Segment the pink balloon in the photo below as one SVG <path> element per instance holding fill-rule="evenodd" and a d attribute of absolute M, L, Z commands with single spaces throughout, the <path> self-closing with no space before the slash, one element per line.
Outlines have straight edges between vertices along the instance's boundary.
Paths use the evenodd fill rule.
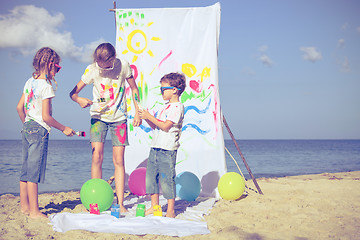
<path fill-rule="evenodd" d="M 132 193 L 138 196 L 142 196 L 146 194 L 146 169 L 145 167 L 141 167 L 136 169 L 130 174 L 128 181 L 128 185 Z"/>

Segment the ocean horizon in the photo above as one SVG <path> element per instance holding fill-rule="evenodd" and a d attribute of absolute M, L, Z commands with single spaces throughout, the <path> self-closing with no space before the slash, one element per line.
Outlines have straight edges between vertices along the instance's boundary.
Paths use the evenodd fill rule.
<path fill-rule="evenodd" d="M 303 139 L 276 139 L 270 140 L 252 139 L 250 140 L 236 140 L 241 151 L 251 171 L 255 178 L 270 177 L 280 177 L 300 175 L 354 171 L 360 171 L 360 139 L 313 139 L 309 140 Z M 79 190 L 84 182 L 90 179 L 91 155 L 91 150 L 89 140 L 87 139 L 71 140 L 58 140 L 50 139 L 45 183 L 39 185 L 39 193 Z M 0 140 L 0 180 L 3 184 L 0 185 L 0 195 L 8 193 L 18 195 L 19 193 L 19 176 L 22 163 L 21 156 L 21 140 Z M 105 147 L 103 167 L 103 179 L 108 180 L 113 174 L 112 152 L 111 141 L 107 140 Z M 251 179 L 249 174 L 232 140 L 230 139 L 225 139 L 225 146 L 238 164 L 242 173 L 246 179 Z M 238 168 L 230 155 L 225 150 L 226 164 L 228 172 L 239 172 Z"/>

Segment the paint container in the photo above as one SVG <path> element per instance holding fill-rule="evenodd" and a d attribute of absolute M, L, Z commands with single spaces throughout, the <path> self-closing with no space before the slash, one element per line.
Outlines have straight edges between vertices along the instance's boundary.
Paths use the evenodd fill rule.
<path fill-rule="evenodd" d="M 145 205 L 143 204 L 138 204 L 136 211 L 136 217 L 145 217 Z"/>
<path fill-rule="evenodd" d="M 156 205 L 152 208 L 154 208 L 154 212 L 153 215 L 156 216 L 161 216 L 162 218 L 162 209 L 160 205 Z"/>
<path fill-rule="evenodd" d="M 90 214 L 94 214 L 99 215 L 100 213 L 100 211 L 97 203 L 93 203 L 89 205 L 90 210 Z"/>
<path fill-rule="evenodd" d="M 117 217 L 115 218 L 120 218 L 120 209 L 119 204 L 113 204 L 111 208 L 111 215 Z"/>

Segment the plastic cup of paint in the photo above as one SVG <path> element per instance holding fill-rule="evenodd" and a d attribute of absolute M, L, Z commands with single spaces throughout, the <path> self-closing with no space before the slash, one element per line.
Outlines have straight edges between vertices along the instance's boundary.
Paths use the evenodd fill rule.
<path fill-rule="evenodd" d="M 141 217 L 145 217 L 145 205 L 143 204 L 138 204 L 136 211 L 136 217 L 140 216 Z"/>
<path fill-rule="evenodd" d="M 120 209 L 119 204 L 113 204 L 111 208 L 111 215 L 116 217 L 117 218 L 121 217 L 120 216 Z"/>

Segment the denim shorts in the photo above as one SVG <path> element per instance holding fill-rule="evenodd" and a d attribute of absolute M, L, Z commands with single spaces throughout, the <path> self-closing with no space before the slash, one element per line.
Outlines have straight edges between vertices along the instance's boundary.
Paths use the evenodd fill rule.
<path fill-rule="evenodd" d="M 113 146 L 127 146 L 129 145 L 128 141 L 127 126 L 127 122 L 126 120 L 118 122 L 110 122 L 112 123 L 102 121 L 98 119 L 92 118 L 91 121 L 90 138 L 90 142 L 100 142 L 105 143 L 105 141 L 108 129 L 110 128 L 112 143 Z"/>
<path fill-rule="evenodd" d="M 149 194 L 159 194 L 159 182 L 160 182 L 164 198 L 169 199 L 174 199 L 176 196 L 176 187 L 175 183 L 176 171 L 175 173 L 176 158 L 177 150 L 171 151 L 158 148 L 151 148 L 147 164 L 146 179 L 146 192 Z"/>
<path fill-rule="evenodd" d="M 45 179 L 45 174 L 47 158 L 48 144 L 49 135 L 47 130 L 35 121 L 29 121 L 25 122 L 22 130 L 22 141 L 23 163 L 20 177 L 20 181 L 38 183 L 43 183 Z"/>

